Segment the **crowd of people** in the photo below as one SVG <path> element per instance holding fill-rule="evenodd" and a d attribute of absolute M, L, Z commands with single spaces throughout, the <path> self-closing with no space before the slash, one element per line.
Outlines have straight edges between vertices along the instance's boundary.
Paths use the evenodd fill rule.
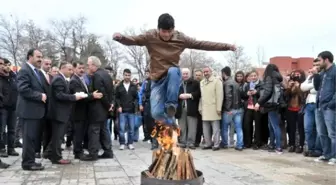
<path fill-rule="evenodd" d="M 201 146 L 205 150 L 211 149 L 215 151 L 232 147 L 239 151 L 249 148 L 266 150 L 280 154 L 287 148 L 289 152 L 302 153 L 307 157 L 315 157 L 317 162 L 324 161 L 331 165 L 336 163 L 335 122 L 336 109 L 335 90 L 336 70 L 332 53 L 328 51 L 321 52 L 314 61 L 312 68 L 308 71 L 296 70 L 286 76 L 282 76 L 277 66 L 273 64 L 267 64 L 263 75 L 253 70 L 246 73 L 239 71 L 233 74 L 229 66 L 221 70 L 222 77 L 215 77 L 210 66 L 192 72 L 186 68 L 180 69 L 177 65 L 179 56 L 185 48 L 212 50 L 236 50 L 234 45 L 204 41 L 198 41 L 174 30 L 174 19 L 168 14 L 162 14 L 159 19 L 158 30 L 150 30 L 144 35 L 129 37 L 116 33 L 113 38 L 121 43 L 128 45 L 145 45 L 148 49 L 151 59 L 150 69 L 146 69 L 146 79 L 141 83 L 135 79 L 131 80 L 132 74 L 130 69 L 123 69 L 123 79 L 119 81 L 112 79 L 112 68 L 103 68 L 99 59 L 94 56 L 89 57 L 86 64 L 79 62 L 61 62 L 58 68 L 51 66 L 52 61 L 44 57 L 39 49 L 30 49 L 27 54 L 27 60 L 18 72 L 10 69 L 11 61 L 0 57 L 0 157 L 18 156 L 15 147 L 22 147 L 22 170 L 44 170 L 43 164 L 35 162 L 35 158 L 47 158 L 54 164 L 68 165 L 72 162 L 62 158 L 62 142 L 68 147 L 73 146 L 74 158 L 86 161 L 95 161 L 101 158 L 113 158 L 111 135 L 113 130 L 114 139 L 119 141 L 119 149 L 135 149 L 133 143 L 139 141 L 139 127 L 143 125 L 144 141 L 151 141 L 151 150 L 159 147 L 156 139 L 150 135 L 155 124 L 179 125 L 181 132 L 179 139 L 179 147 L 194 149 Z M 8 168 L 9 165 L 0 161 L 0 168 Z M 163 58 L 171 59 L 176 63 L 169 63 Z M 100 149 L 105 151 L 98 156 Z M 89 154 L 83 153 L 86 148 Z M 23 143 L 19 141 L 21 134 Z"/>

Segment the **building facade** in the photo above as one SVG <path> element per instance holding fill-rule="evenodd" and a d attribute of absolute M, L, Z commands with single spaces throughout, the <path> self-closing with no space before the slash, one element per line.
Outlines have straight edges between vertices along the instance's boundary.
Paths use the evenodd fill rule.
<path fill-rule="evenodd" d="M 270 63 L 278 66 L 279 70 L 283 76 L 285 76 L 291 73 L 292 71 L 297 70 L 302 70 L 307 73 L 310 68 L 312 68 L 314 58 L 308 57 L 293 58 L 288 56 L 276 56 L 278 57 L 274 57 L 270 58 Z M 257 68 L 256 70 L 258 71 L 259 75 L 262 75 L 264 71 L 265 68 Z"/>

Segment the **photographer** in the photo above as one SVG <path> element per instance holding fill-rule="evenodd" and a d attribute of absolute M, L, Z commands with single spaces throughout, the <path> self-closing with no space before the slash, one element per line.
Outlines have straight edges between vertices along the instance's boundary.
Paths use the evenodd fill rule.
<path fill-rule="evenodd" d="M 303 111 L 303 106 L 305 102 L 304 99 L 304 95 L 300 88 L 301 83 L 305 81 L 305 75 L 303 71 L 302 71 L 297 70 L 292 73 L 288 82 L 288 86 L 285 93 L 286 98 L 288 107 L 286 116 L 287 120 L 287 127 L 289 138 L 289 147 L 288 152 L 292 152 L 301 153 L 303 152 L 304 141 L 304 134 Z M 296 133 L 297 129 L 298 131 L 299 139 L 298 137 L 299 142 L 300 143 L 296 144 Z"/>

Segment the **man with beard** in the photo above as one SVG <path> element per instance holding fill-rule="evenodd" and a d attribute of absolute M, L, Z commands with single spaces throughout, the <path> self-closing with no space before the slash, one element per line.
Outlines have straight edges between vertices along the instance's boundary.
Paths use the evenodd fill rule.
<path fill-rule="evenodd" d="M 1 80 L 0 83 L 0 110 L 4 109 L 3 108 L 3 102 L 2 85 Z M 3 72 L 4 68 L 5 68 L 4 59 L 0 57 L 0 72 Z M 0 169 L 5 169 L 9 167 L 9 165 L 1 161 L 1 158 L 0 161 Z M 1 128 L 3 123 L 0 119 L 0 126 Z M 0 112 L 0 117 L 1 115 L 1 110 Z"/>
<path fill-rule="evenodd" d="M 16 115 L 15 110 L 16 109 L 17 97 L 18 94 L 17 89 L 16 75 L 12 72 L 10 68 L 11 64 L 9 60 L 4 59 L 5 67 L 1 70 L 0 75 L 0 80 L 2 84 L 3 103 L 3 107 L 1 110 L 1 117 L 2 125 L 0 129 L 0 157 L 8 157 L 8 155 L 13 156 L 17 156 L 20 154 L 15 151 L 14 141 L 15 142 Z M 7 125 L 7 134 L 5 134 L 5 129 Z M 7 143 L 7 151 L 5 146 Z"/>
<path fill-rule="evenodd" d="M 87 129 L 87 123 L 88 115 L 87 117 L 88 103 L 93 99 L 100 99 L 102 96 L 102 94 L 96 91 L 91 94 L 89 94 L 89 89 L 85 81 L 84 77 L 85 73 L 84 68 L 85 68 L 83 63 L 81 62 L 76 62 L 74 63 L 73 64 L 74 70 L 74 74 L 71 78 L 70 83 L 70 90 L 71 94 L 73 94 L 83 92 L 87 94 L 88 94 L 88 98 L 79 101 L 78 100 L 73 108 L 73 109 L 71 117 L 71 120 L 73 124 L 74 134 L 74 139 L 73 143 L 74 147 L 73 149 L 75 157 L 75 159 L 80 159 L 83 155 L 83 145 L 85 133 Z"/>
<path fill-rule="evenodd" d="M 319 75 L 316 70 L 311 71 L 315 74 L 314 77 L 314 87 L 318 90 L 316 103 L 317 109 L 316 115 L 317 119 L 317 131 L 320 138 L 323 154 L 314 161 L 318 162 L 323 161 L 328 161 L 330 165 L 336 165 L 336 145 L 335 122 L 336 106 L 335 93 L 336 89 L 335 85 L 336 77 L 336 68 L 333 62 L 334 58 L 333 54 L 329 51 L 323 51 L 317 56 L 320 61 L 320 67 L 322 71 Z"/>
<path fill-rule="evenodd" d="M 140 110 L 143 114 L 144 120 L 143 131 L 144 129 L 144 135 L 145 137 L 143 141 L 145 142 L 149 140 L 152 140 L 150 134 L 152 130 L 154 125 L 154 121 L 151 115 L 150 110 L 150 95 L 151 91 L 150 86 L 151 86 L 151 82 L 149 74 L 149 69 L 146 69 L 145 73 L 146 77 L 145 81 L 142 84 L 139 93 L 139 106 Z M 152 148 L 156 148 L 155 143 L 154 145 L 152 141 Z"/>
<path fill-rule="evenodd" d="M 113 153 L 111 145 L 111 140 L 106 124 L 108 117 L 109 112 L 113 109 L 114 105 L 113 98 L 113 85 L 111 76 L 105 70 L 101 68 L 101 63 L 98 57 L 94 56 L 89 57 L 87 62 L 89 75 L 91 75 L 92 87 L 91 86 L 92 92 L 97 91 L 103 94 L 103 97 L 100 99 L 96 99 L 90 102 L 88 111 L 89 121 L 88 133 L 89 137 L 89 155 L 83 155 L 80 160 L 89 161 L 94 161 L 98 159 L 99 147 L 101 143 L 104 153 L 99 158 L 113 158 Z"/>
<path fill-rule="evenodd" d="M 46 149 L 51 140 L 52 134 L 52 129 L 51 120 L 46 117 L 46 115 L 42 121 L 42 127 L 40 132 L 41 134 L 41 140 L 38 141 L 36 152 L 36 158 L 40 158 L 41 156 L 41 143 L 43 147 L 43 156 L 44 158 L 48 158 L 50 155 Z M 42 61 L 41 67 L 41 71 L 45 80 L 44 86 L 45 86 L 47 96 L 50 97 L 50 85 L 52 81 L 53 77 L 53 76 L 49 74 L 49 72 L 51 68 L 52 61 L 50 59 L 46 58 L 45 57 Z M 48 107 L 46 107 L 46 114 L 48 113 Z M 50 99 L 47 99 L 47 105 L 49 100 Z M 41 142 L 42 139 L 42 144 Z"/>
<path fill-rule="evenodd" d="M 150 74 L 152 82 L 151 99 L 151 110 L 153 118 L 159 122 L 169 125 L 175 124 L 174 116 L 175 116 L 178 100 L 179 87 L 181 83 L 181 73 L 178 66 L 181 54 L 186 48 L 213 51 L 220 51 L 235 50 L 235 45 L 205 41 L 199 41 L 187 36 L 181 32 L 173 30 L 175 27 L 174 18 L 170 15 L 166 13 L 161 15 L 158 20 L 158 25 L 157 29 L 150 30 L 138 36 L 126 36 L 119 33 L 114 33 L 113 38 L 124 45 L 132 45 L 145 46 L 148 50 L 150 57 Z"/>
<path fill-rule="evenodd" d="M 40 136 L 40 133 L 36 132 L 41 129 L 41 119 L 45 116 L 46 106 L 45 104 L 47 99 L 46 90 L 43 85 L 44 81 L 43 74 L 39 69 L 41 66 L 42 58 L 42 54 L 39 50 L 35 49 L 30 49 L 27 54 L 27 58 L 28 62 L 24 63 L 21 69 L 18 73 L 17 82 L 18 80 L 18 88 L 19 96 L 18 94 L 17 113 L 18 117 L 21 119 L 23 128 L 23 138 L 22 167 L 24 170 L 28 170 L 32 171 L 37 170 L 43 170 L 44 168 L 41 163 L 35 163 L 35 156 L 36 142 Z"/>

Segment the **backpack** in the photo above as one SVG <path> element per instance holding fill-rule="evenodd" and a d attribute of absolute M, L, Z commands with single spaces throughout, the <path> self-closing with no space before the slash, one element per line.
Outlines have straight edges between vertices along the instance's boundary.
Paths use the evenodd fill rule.
<path fill-rule="evenodd" d="M 283 95 L 284 97 L 284 86 L 283 88 L 282 84 L 278 83 L 273 85 L 273 89 L 271 98 L 264 104 L 269 105 L 278 105 L 284 102 L 285 102 Z M 260 96 L 263 96 L 265 90 L 263 89 L 265 88 L 261 88 L 260 92 Z"/>

